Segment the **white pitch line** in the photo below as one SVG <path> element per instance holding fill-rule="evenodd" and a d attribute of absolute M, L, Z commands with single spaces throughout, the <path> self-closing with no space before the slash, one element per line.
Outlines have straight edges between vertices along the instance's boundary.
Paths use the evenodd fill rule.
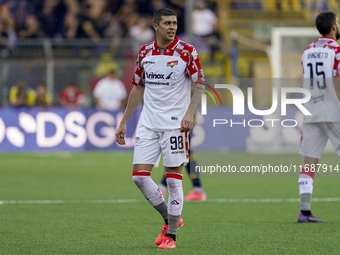
<path fill-rule="evenodd" d="M 145 202 L 145 200 L 127 199 L 120 199 L 116 200 L 8 200 L 0 201 L 0 205 L 11 204 L 82 204 L 86 203 L 97 204 L 103 203 L 101 204 L 113 204 L 118 203 L 116 204 L 125 203 L 140 203 Z"/>
<path fill-rule="evenodd" d="M 131 199 L 118 199 L 116 200 L 6 200 L 0 201 L 0 205 L 4 205 L 27 204 L 87 204 L 117 204 L 138 203 L 142 203 L 146 202 L 145 200 Z M 209 199 L 204 202 L 219 203 L 295 203 L 300 202 L 300 198 L 281 199 L 278 198 L 274 199 Z M 333 198 L 313 198 L 312 201 L 315 202 L 340 202 L 340 198 L 335 197 Z"/>

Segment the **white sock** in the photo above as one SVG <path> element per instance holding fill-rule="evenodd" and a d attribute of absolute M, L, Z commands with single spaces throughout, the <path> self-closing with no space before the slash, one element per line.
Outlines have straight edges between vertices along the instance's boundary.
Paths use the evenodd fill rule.
<path fill-rule="evenodd" d="M 166 173 L 166 177 L 169 194 L 168 205 L 168 213 L 172 215 L 177 216 L 181 215 L 182 210 L 183 206 L 183 192 L 182 181 L 183 175 L 176 173 Z"/>
<path fill-rule="evenodd" d="M 183 175 L 175 173 L 166 173 L 166 179 L 169 193 L 168 206 L 168 213 L 169 217 L 168 232 L 170 234 L 176 235 L 181 213 L 183 208 L 183 192 L 182 181 Z"/>
<path fill-rule="evenodd" d="M 299 177 L 299 181 L 298 179 L 299 185 L 299 189 L 300 195 L 304 193 L 307 193 L 312 194 L 313 190 L 313 179 L 309 176 L 304 174 L 300 174 Z"/>

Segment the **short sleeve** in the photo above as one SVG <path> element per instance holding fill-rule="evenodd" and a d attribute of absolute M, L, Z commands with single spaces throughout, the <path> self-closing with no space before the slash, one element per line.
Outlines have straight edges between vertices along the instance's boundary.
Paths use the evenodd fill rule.
<path fill-rule="evenodd" d="M 187 77 L 191 79 L 193 83 L 203 82 L 205 81 L 205 77 L 202 69 L 198 54 L 195 48 L 191 46 L 189 50 L 190 54 L 189 61 L 187 64 L 187 66 L 186 73 Z"/>
<path fill-rule="evenodd" d="M 333 74 L 334 78 L 336 76 L 340 76 L 340 47 L 337 47 L 335 50 L 334 64 L 333 69 Z"/>
<path fill-rule="evenodd" d="M 145 87 L 144 80 L 145 80 L 145 76 L 143 67 L 141 63 L 144 56 L 144 54 L 143 54 L 145 46 L 142 46 L 142 47 L 139 52 L 136 63 L 134 74 L 132 81 L 132 85 L 133 84 L 139 87 Z"/>

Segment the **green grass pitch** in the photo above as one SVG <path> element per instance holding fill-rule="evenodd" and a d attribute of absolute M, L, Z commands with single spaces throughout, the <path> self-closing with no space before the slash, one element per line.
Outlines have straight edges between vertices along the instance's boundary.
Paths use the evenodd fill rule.
<path fill-rule="evenodd" d="M 132 153 L 98 152 L 91 153 L 27 154 L 0 154 L 0 255 L 35 254 L 162 254 L 339 254 L 340 222 L 340 202 L 312 202 L 312 209 L 316 215 L 325 220 L 326 224 L 296 224 L 300 202 L 291 202 L 284 200 L 291 198 L 299 199 L 297 178 L 275 179 L 255 178 L 250 179 L 208 178 L 202 180 L 208 198 L 207 202 L 189 202 L 184 204 L 183 214 L 184 226 L 178 230 L 177 250 L 161 250 L 153 243 L 162 226 L 162 219 L 145 200 L 131 179 Z M 339 179 L 318 179 L 316 174 L 313 198 L 329 198 L 340 197 Z M 243 153 L 226 154 L 225 160 L 239 166 L 246 159 L 248 164 L 264 161 L 269 158 L 277 162 L 282 155 L 250 155 Z M 323 163 L 338 164 L 338 157 L 333 154 L 325 154 L 322 159 Z M 282 199 L 277 202 L 245 202 L 241 199 Z M 185 173 L 183 181 L 185 195 L 192 188 L 189 179 Z M 153 170 L 153 178 L 158 184 L 163 170 L 161 167 Z M 299 155 L 292 154 L 288 158 L 294 163 L 299 164 L 303 161 Z M 238 199 L 232 203 L 228 199 Z"/>

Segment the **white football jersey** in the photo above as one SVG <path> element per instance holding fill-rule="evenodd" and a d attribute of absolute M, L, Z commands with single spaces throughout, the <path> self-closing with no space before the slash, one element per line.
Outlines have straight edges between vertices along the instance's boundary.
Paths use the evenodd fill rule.
<path fill-rule="evenodd" d="M 310 91 L 311 95 L 310 101 L 304 104 L 305 108 L 313 115 L 304 115 L 304 123 L 331 122 L 340 122 L 340 104 L 335 91 L 333 79 L 334 76 L 339 76 L 340 47 L 334 39 L 326 37 L 321 37 L 316 41 L 314 42 L 305 49 L 302 56 L 302 63 L 304 74 L 304 81 L 303 86 Z"/>
<path fill-rule="evenodd" d="M 144 104 L 140 119 L 140 124 L 152 130 L 159 131 L 165 131 L 177 129 L 181 128 L 181 122 L 190 104 L 191 86 L 192 83 L 200 82 L 205 80 L 198 55 L 194 47 L 180 40 L 176 37 L 175 41 L 167 47 L 162 50 L 157 44 L 157 40 L 149 44 L 141 46 L 139 53 L 132 83 L 137 86 L 145 87 L 144 96 Z"/>

